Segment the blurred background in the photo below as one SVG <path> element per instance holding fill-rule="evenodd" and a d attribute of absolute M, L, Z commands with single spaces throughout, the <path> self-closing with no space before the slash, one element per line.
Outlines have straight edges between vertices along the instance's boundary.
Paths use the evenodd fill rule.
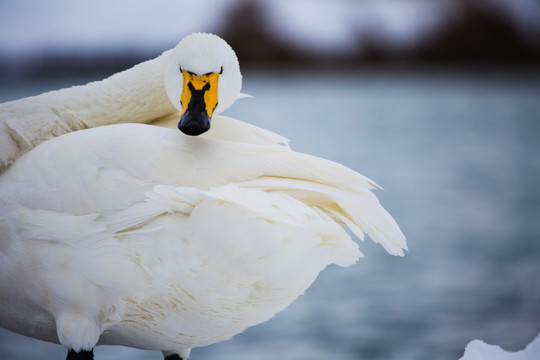
<path fill-rule="evenodd" d="M 522 348 L 540 333 L 540 3 L 536 0 L 223 0 L 133 2 L 128 0 L 80 2 L 64 0 L 0 0 L 0 102 L 99 79 L 156 56 L 192 32 L 205 31 L 220 34 L 236 50 L 244 75 L 243 91 L 255 97 L 238 102 L 224 114 L 273 130 L 291 139 L 293 149 L 332 159 L 365 174 L 386 189 L 376 193 L 407 235 L 410 252 L 403 258 L 393 258 L 368 240 L 359 244 L 366 257 L 349 269 L 329 267 L 303 296 L 269 322 L 252 328 L 226 342 L 194 350 L 191 359 L 396 359 L 458 359 L 469 340 L 480 339 L 514 351 Z M 0 330 L 0 359 L 65 359 L 64 348 Z M 96 359 L 161 359 L 161 353 L 106 346 L 96 349 Z"/>

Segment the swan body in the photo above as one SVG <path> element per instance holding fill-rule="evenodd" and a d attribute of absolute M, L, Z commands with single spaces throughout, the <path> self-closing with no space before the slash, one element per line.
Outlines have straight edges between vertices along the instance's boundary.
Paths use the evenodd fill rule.
<path fill-rule="evenodd" d="M 216 67 L 215 61 L 195 62 L 200 68 L 191 67 L 190 73 L 216 72 L 224 66 L 217 93 L 219 104 L 214 110 L 211 130 L 199 136 L 187 136 L 171 126 L 186 109 L 179 102 L 182 70 L 201 56 L 204 48 L 196 47 L 194 52 L 169 53 L 140 67 L 149 66 L 149 72 L 165 74 L 165 85 L 154 84 L 156 108 L 140 111 L 137 118 L 119 115 L 118 122 L 154 122 L 162 126 L 128 123 L 101 126 L 115 121 L 112 113 L 101 118 L 99 112 L 132 108 L 130 103 L 95 106 L 87 115 L 76 104 L 83 100 L 68 97 L 65 106 L 77 121 L 66 122 L 38 99 L 41 116 L 51 129 L 40 130 L 28 118 L 3 115 L 3 125 L 10 128 L 1 135 L 12 140 L 15 151 L 5 164 L 16 159 L 0 178 L 0 327 L 46 341 L 60 343 L 76 354 L 91 350 L 96 344 L 114 344 L 161 351 L 187 359 L 190 349 L 222 341 L 273 316 L 302 294 L 329 263 L 348 267 L 363 255 L 342 226 L 346 225 L 362 240 L 365 232 L 391 254 L 401 256 L 407 245 L 399 227 L 370 191 L 377 186 L 367 178 L 337 163 L 292 151 L 282 136 L 218 114 L 239 97 L 238 74 L 226 75 L 237 59 L 230 56 Z M 221 39 L 199 33 L 194 39 L 208 45 L 222 46 Z M 91 84 L 74 92 L 81 94 L 104 84 Z"/>

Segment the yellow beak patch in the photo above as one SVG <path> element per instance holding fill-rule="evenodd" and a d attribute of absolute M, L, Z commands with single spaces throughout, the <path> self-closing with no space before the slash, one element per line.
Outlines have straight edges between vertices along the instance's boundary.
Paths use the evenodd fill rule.
<path fill-rule="evenodd" d="M 182 106 L 181 116 L 183 116 L 189 107 L 195 94 L 203 93 L 204 104 L 207 115 L 211 118 L 214 111 L 218 103 L 218 91 L 217 93 L 218 85 L 219 73 L 208 73 L 200 76 L 182 69 L 183 81 L 183 87 L 180 101 Z"/>

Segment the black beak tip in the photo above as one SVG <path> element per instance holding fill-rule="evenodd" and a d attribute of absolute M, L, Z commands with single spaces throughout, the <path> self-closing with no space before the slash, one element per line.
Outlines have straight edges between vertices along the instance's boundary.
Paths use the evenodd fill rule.
<path fill-rule="evenodd" d="M 195 117 L 188 112 L 185 113 L 178 124 L 178 129 L 187 135 L 192 136 L 197 136 L 202 134 L 206 132 L 210 129 L 210 118 L 205 113 L 201 113 L 200 116 Z"/>

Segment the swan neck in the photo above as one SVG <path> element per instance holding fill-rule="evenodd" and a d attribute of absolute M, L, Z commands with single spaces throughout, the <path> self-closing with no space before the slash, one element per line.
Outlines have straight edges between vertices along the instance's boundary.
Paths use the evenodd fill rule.
<path fill-rule="evenodd" d="M 118 123 L 134 122 L 141 123 L 149 123 L 158 118 L 177 112 L 166 95 L 164 83 L 164 70 L 166 62 L 172 55 L 170 49 L 157 58 L 144 62 L 101 81 L 50 92 L 35 96 L 0 104 L 0 173 L 18 158 L 28 151 L 46 140 L 77 130 Z"/>

